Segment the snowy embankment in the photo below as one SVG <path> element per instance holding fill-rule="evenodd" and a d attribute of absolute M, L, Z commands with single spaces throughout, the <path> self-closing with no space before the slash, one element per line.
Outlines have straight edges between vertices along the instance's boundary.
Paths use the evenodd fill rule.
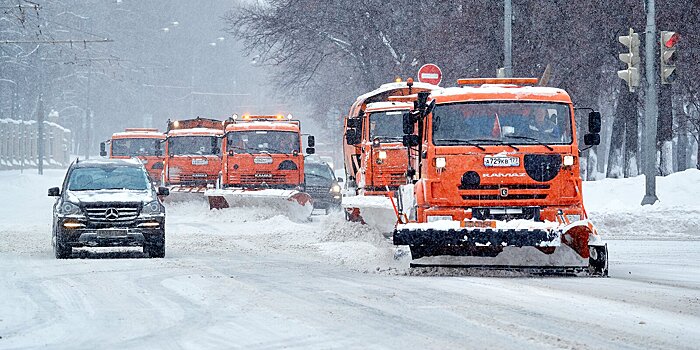
<path fill-rule="evenodd" d="M 645 176 L 622 179 L 607 179 L 584 183 L 584 203 L 590 217 L 606 239 L 655 239 L 678 240 L 700 240 L 700 170 L 691 169 L 664 177 L 656 177 L 658 201 L 655 205 L 642 206 L 641 201 L 645 193 Z"/>

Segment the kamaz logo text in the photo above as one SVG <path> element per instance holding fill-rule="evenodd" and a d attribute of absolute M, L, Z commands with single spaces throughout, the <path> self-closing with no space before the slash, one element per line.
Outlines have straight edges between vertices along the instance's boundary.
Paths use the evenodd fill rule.
<path fill-rule="evenodd" d="M 486 173 L 482 175 L 485 178 L 496 178 L 515 177 L 524 177 L 527 175 L 524 173 Z"/>

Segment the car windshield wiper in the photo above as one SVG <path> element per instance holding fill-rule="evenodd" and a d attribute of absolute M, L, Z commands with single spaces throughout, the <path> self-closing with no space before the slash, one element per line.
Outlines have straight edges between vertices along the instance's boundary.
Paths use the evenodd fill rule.
<path fill-rule="evenodd" d="M 257 148 L 243 147 L 233 146 L 229 146 L 230 148 L 234 148 L 239 150 L 248 151 L 247 153 L 252 154 L 281 154 L 288 155 L 294 152 L 284 152 L 280 150 L 272 148 L 267 148 L 264 150 Z M 276 152 L 274 153 L 270 153 L 269 151 Z"/>
<path fill-rule="evenodd" d="M 517 139 L 521 139 L 533 141 L 536 143 L 545 147 L 551 151 L 555 150 L 550 146 L 536 138 L 530 137 L 531 136 L 515 135 L 505 135 L 504 137 Z"/>
<path fill-rule="evenodd" d="M 485 151 L 486 149 L 479 145 L 473 142 L 474 141 L 478 141 L 478 140 L 458 139 L 436 139 L 435 142 L 445 142 L 462 143 L 479 148 L 480 150 Z"/>

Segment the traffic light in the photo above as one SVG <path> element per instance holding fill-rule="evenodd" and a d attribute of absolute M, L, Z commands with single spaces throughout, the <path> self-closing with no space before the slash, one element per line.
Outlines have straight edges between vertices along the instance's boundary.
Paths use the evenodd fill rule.
<path fill-rule="evenodd" d="M 660 66 L 661 84 L 671 84 L 675 78 L 675 61 L 677 56 L 675 47 L 680 37 L 678 33 L 671 31 L 661 31 L 660 38 Z"/>
<path fill-rule="evenodd" d="M 629 88 L 630 92 L 634 92 L 635 88 L 639 86 L 640 82 L 640 77 L 639 66 L 640 62 L 639 49 L 640 43 L 639 36 L 631 27 L 629 30 L 629 35 L 625 36 L 619 36 L 617 40 L 628 48 L 627 53 L 619 54 L 619 59 L 627 65 L 627 69 L 618 71 L 617 76 L 626 81 Z"/>

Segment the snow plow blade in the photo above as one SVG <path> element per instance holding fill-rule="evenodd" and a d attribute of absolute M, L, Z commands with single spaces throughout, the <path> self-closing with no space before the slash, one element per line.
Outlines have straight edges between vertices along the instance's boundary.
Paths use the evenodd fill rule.
<path fill-rule="evenodd" d="M 221 209 L 241 207 L 251 207 L 262 208 L 268 210 L 276 210 L 281 214 L 297 221 L 303 221 L 308 220 L 313 210 L 312 200 L 309 194 L 295 190 L 267 189 L 256 190 L 234 189 L 210 189 L 204 192 L 204 196 L 208 199 L 210 205 L 210 209 Z"/>
<path fill-rule="evenodd" d="M 164 202 L 168 203 L 181 202 L 204 201 L 205 199 L 204 194 L 208 187 L 199 186 L 201 187 L 184 186 L 176 185 L 167 186 L 170 192 L 168 196 L 164 197 Z"/>
<path fill-rule="evenodd" d="M 440 246 L 463 245 L 506 246 L 514 246 L 518 247 L 529 246 L 542 247 L 559 246 L 560 242 L 561 230 L 549 229 L 507 229 L 503 230 L 497 229 L 450 229 L 446 230 L 424 229 L 404 229 L 396 230 L 393 239 L 395 245 L 436 245 Z"/>
<path fill-rule="evenodd" d="M 584 221 L 568 225 L 559 225 L 551 223 L 534 223 L 522 226 L 511 222 L 500 222 L 494 227 L 458 227 L 459 223 L 454 221 L 439 221 L 431 223 L 419 223 L 399 224 L 394 231 L 393 240 L 394 245 L 409 246 L 412 258 L 411 267 L 441 267 L 464 268 L 480 270 L 505 270 L 533 274 L 556 275 L 574 275 L 607 276 L 608 271 L 607 258 L 607 247 L 596 234 L 591 235 L 589 228 Z"/>
<path fill-rule="evenodd" d="M 342 206 L 347 214 L 348 220 L 353 221 L 360 222 L 369 226 L 379 231 L 387 238 L 391 238 L 391 236 L 397 221 L 396 211 L 389 197 L 383 196 L 351 196 L 347 197 L 343 197 Z"/>

